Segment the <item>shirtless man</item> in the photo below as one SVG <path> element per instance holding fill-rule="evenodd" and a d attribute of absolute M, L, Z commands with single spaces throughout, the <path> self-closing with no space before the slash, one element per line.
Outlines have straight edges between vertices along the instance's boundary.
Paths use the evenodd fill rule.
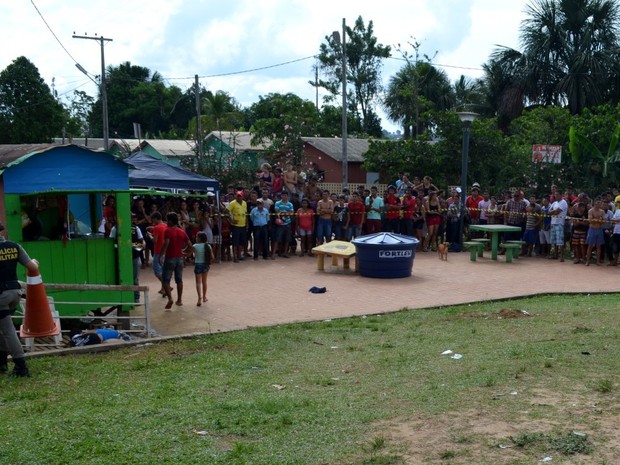
<path fill-rule="evenodd" d="M 595 246 L 596 250 L 597 265 L 602 265 L 601 247 L 605 242 L 604 231 L 602 227 L 605 219 L 605 213 L 602 207 L 602 202 L 600 196 L 595 199 L 594 205 L 588 212 L 589 227 L 586 239 L 587 248 L 585 265 L 589 267 L 592 250 Z"/>
<path fill-rule="evenodd" d="M 323 244 L 325 238 L 325 242 L 330 242 L 332 234 L 332 217 L 335 204 L 331 199 L 327 190 L 324 190 L 322 194 L 322 199 L 318 201 L 317 206 L 318 223 L 317 224 L 317 235 L 316 239 L 318 245 Z"/>
<path fill-rule="evenodd" d="M 298 177 L 297 172 L 293 170 L 293 166 L 292 163 L 286 163 L 286 170 L 284 173 L 284 188 L 288 191 L 290 195 L 297 192 L 297 187 Z"/>

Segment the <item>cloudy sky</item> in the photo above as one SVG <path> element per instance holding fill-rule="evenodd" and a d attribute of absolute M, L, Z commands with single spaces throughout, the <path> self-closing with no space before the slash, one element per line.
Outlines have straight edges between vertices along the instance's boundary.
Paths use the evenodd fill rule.
<path fill-rule="evenodd" d="M 22 54 L 34 63 L 48 86 L 53 82 L 60 96 L 71 96 L 76 88 L 96 96 L 95 85 L 74 66 L 76 62 L 94 75 L 100 74 L 101 56 L 99 42 L 71 38 L 73 34 L 106 37 L 114 40 L 105 45 L 105 65 L 117 65 L 126 61 L 157 71 L 170 83 L 185 89 L 192 85 L 194 75 L 199 74 L 201 85 L 211 90 L 226 90 L 243 105 L 249 105 L 269 92 L 292 92 L 311 101 L 315 101 L 315 89 L 307 83 L 314 78 L 315 56 L 326 35 L 342 28 L 342 18 L 351 26 L 360 15 L 366 23 L 373 20 L 375 36 L 381 44 L 412 49 L 406 44 L 414 39 L 422 44 L 422 52 L 432 56 L 437 52 L 434 62 L 445 70 L 453 81 L 460 76 L 477 77 L 482 74 L 480 68 L 497 44 L 518 48 L 518 31 L 528 0 L 386 0 L 382 2 L 366 0 L 107 0 L 15 0 L 0 2 L 1 30 L 0 71 Z M 385 83 L 403 64 L 398 51 L 394 50 L 394 59 L 386 60 L 382 75 Z M 393 125 L 384 119 L 383 126 L 394 130 Z"/>

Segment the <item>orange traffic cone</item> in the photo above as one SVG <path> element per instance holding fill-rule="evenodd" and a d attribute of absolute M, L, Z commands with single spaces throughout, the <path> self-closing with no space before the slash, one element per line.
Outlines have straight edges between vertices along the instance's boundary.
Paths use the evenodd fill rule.
<path fill-rule="evenodd" d="M 20 328 L 20 336 L 23 338 L 28 338 L 54 336 L 59 335 L 60 330 L 53 317 L 40 273 L 34 274 L 28 270 L 27 280 L 26 297 L 26 306 L 25 310 L 24 321 Z"/>

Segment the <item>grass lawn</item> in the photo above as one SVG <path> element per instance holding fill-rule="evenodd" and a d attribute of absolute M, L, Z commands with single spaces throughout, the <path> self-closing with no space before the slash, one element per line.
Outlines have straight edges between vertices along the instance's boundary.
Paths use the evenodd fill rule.
<path fill-rule="evenodd" d="M 374 464 L 532 464 L 551 456 L 551 464 L 615 464 L 620 456 L 618 385 L 620 354 L 617 295 L 556 296 L 421 310 L 405 310 L 392 314 L 263 328 L 127 348 L 105 353 L 32 359 L 30 380 L 0 377 L 0 464 Z M 440 353 L 449 349 L 463 356 L 459 360 Z"/>

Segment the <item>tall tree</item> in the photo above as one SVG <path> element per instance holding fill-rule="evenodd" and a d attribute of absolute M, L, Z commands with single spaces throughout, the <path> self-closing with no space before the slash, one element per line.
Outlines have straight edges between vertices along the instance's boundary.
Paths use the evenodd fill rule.
<path fill-rule="evenodd" d="M 500 129 L 507 134 L 511 122 L 521 114 L 525 106 L 525 83 L 520 79 L 519 74 L 515 71 L 514 60 L 506 59 L 508 57 L 496 58 L 491 59 L 483 65 L 484 72 L 484 76 L 481 80 L 486 104 L 490 110 L 491 115 L 497 116 L 497 123 Z M 515 56 L 520 56 L 519 52 L 513 51 Z"/>
<path fill-rule="evenodd" d="M 347 82 L 351 84 L 353 89 L 347 92 L 348 105 L 349 109 L 360 123 L 361 130 L 368 135 L 381 136 L 381 128 L 377 126 L 377 116 L 374 110 L 377 98 L 381 90 L 381 70 L 384 59 L 390 57 L 391 47 L 380 44 L 374 35 L 373 22 L 369 20 L 367 28 L 359 15 L 353 28 L 346 26 L 346 37 L 345 41 Z M 333 36 L 325 36 L 325 42 L 320 45 L 319 60 L 319 68 L 328 77 L 317 82 L 310 81 L 311 85 L 325 88 L 330 94 L 327 98 L 328 103 L 334 100 L 341 94 L 341 87 L 343 72 L 342 61 L 342 43 Z"/>
<path fill-rule="evenodd" d="M 446 110 L 452 108 L 455 103 L 455 95 L 446 73 L 436 68 L 426 61 L 409 62 L 394 75 L 390 80 L 384 102 L 389 119 L 402 124 L 405 138 L 416 138 L 428 127 L 429 121 L 425 114 L 430 110 Z"/>
<path fill-rule="evenodd" d="M 522 22 L 520 35 L 522 50 L 518 51 L 508 48 L 498 48 L 491 58 L 500 63 L 504 70 L 512 70 L 512 77 L 523 84 L 524 95 L 529 104 L 556 105 L 567 105 L 573 115 L 586 108 L 611 100 L 618 102 L 617 90 L 613 84 L 620 68 L 618 60 L 620 45 L 619 32 L 620 7 L 616 0 L 534 0 L 526 7 L 527 18 Z"/>
<path fill-rule="evenodd" d="M 22 56 L 16 59 L 0 73 L 0 143 L 38 143 L 49 142 L 55 136 L 59 135 L 68 116 L 63 106 L 55 99 L 47 85 L 41 77 L 35 65 L 26 58 Z"/>
<path fill-rule="evenodd" d="M 208 133 L 213 130 L 232 130 L 239 129 L 243 124 L 243 115 L 240 107 L 236 100 L 231 95 L 224 91 L 219 90 L 215 92 L 207 91 L 202 100 L 204 113 L 206 117 L 202 123 L 204 131 Z"/>
<path fill-rule="evenodd" d="M 90 129 L 88 119 L 92 107 L 94 103 L 94 98 L 83 91 L 75 90 L 72 97 L 69 102 L 68 109 L 70 117 L 69 121 L 66 127 L 66 131 L 70 137 L 90 137 Z"/>
<path fill-rule="evenodd" d="M 166 137 L 171 133 L 178 133 L 180 125 L 186 128 L 189 120 L 185 119 L 184 124 L 180 124 L 178 117 L 182 114 L 189 118 L 196 113 L 191 112 L 191 116 L 182 111 L 193 107 L 190 101 L 185 101 L 182 91 L 174 86 L 166 86 L 161 75 L 157 72 L 152 73 L 148 68 L 125 62 L 117 66 L 108 67 L 106 80 L 110 134 L 125 137 L 133 135 L 133 123 L 141 123 L 143 135 L 153 137 Z M 102 121 L 101 116 L 102 103 L 100 95 L 93 108 L 90 119 L 94 134 L 101 134 Z"/>
<path fill-rule="evenodd" d="M 250 131 L 253 137 L 253 143 L 258 144 L 268 142 L 269 146 L 266 152 L 271 162 L 280 162 L 289 161 L 296 165 L 301 164 L 303 151 L 303 142 L 301 138 L 305 136 L 314 136 L 317 123 L 317 114 L 315 105 L 311 102 L 291 93 L 285 94 L 272 93 L 265 96 L 260 96 L 259 101 L 251 106 L 249 111 L 251 115 L 252 125 Z"/>

